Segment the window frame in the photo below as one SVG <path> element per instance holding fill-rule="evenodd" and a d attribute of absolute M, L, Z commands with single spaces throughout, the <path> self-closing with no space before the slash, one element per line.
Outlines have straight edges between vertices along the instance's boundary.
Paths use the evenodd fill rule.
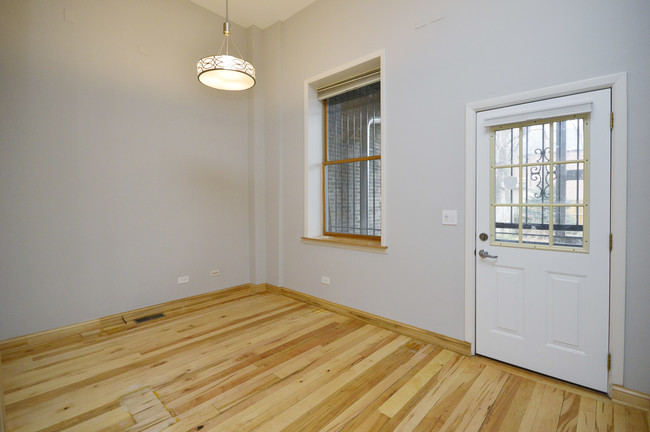
<path fill-rule="evenodd" d="M 321 195 L 322 203 L 322 216 L 323 236 L 339 237 L 344 238 L 352 238 L 376 241 L 381 241 L 381 225 L 380 227 L 380 236 L 373 235 L 344 233 L 340 233 L 327 230 L 327 201 L 328 195 L 327 190 L 326 171 L 328 166 L 345 164 L 359 162 L 377 160 L 381 161 L 382 156 L 380 146 L 380 154 L 371 156 L 359 157 L 344 159 L 338 159 L 334 161 L 328 160 L 329 141 L 328 136 L 328 107 L 329 99 L 334 96 L 331 96 L 322 100 L 323 108 L 323 150 L 322 173 L 322 191 Z M 380 201 L 380 212 L 383 212 L 382 204 Z M 380 85 L 380 105 L 381 103 L 381 83 Z M 381 124 L 381 110 L 379 118 Z M 373 121 L 377 118 L 373 116 Z M 381 183 L 381 173 L 380 175 L 380 185 Z M 347 91 L 340 94 L 347 93 Z"/>

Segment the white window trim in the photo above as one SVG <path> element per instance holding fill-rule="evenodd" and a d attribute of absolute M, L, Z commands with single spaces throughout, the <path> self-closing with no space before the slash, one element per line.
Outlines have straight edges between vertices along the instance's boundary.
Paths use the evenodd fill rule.
<path fill-rule="evenodd" d="M 475 182 L 477 123 L 477 112 L 595 90 L 612 88 L 612 111 L 614 115 L 614 127 L 612 131 L 611 188 L 611 232 L 614 237 L 614 245 L 610 257 L 610 327 L 609 340 L 612 363 L 610 374 L 610 396 L 612 385 L 623 385 L 624 371 L 626 261 L 627 170 L 627 73 L 618 73 L 552 87 L 471 103 L 466 105 L 465 226 L 465 340 L 471 343 L 471 352 L 475 355 L 475 325 L 476 277 L 474 252 L 475 248 L 476 205 Z"/>
<path fill-rule="evenodd" d="M 323 240 L 322 177 L 323 147 L 323 115 L 322 102 L 318 100 L 317 89 L 326 85 L 340 80 L 345 77 L 369 70 L 379 65 L 380 69 L 381 90 L 381 114 L 382 118 L 381 143 L 381 247 L 386 248 L 388 236 L 386 222 L 386 215 L 387 203 L 385 186 L 386 182 L 386 101 L 384 55 L 384 50 L 380 50 L 350 62 L 308 79 L 304 83 L 304 205 L 304 224 L 303 243 L 334 247 L 341 247 L 328 241 L 314 242 L 308 239 Z M 347 248 L 369 251 L 366 247 L 356 247 L 351 243 Z"/>

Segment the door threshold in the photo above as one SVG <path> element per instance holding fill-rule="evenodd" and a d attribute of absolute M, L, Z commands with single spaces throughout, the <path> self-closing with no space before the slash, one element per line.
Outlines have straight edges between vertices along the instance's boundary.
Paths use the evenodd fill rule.
<path fill-rule="evenodd" d="M 594 398 L 598 400 L 611 401 L 609 394 L 600 391 L 547 375 L 531 370 L 527 369 L 485 356 L 478 353 L 471 357 L 477 362 L 494 367 L 517 376 L 528 379 L 543 384 L 551 385 L 560 389 L 578 394 L 581 396 L 586 396 Z"/>

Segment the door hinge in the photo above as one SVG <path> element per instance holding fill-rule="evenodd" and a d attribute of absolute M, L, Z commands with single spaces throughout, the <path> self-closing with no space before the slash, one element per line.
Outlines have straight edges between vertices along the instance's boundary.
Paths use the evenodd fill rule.
<path fill-rule="evenodd" d="M 612 358 L 611 353 L 608 353 L 607 362 L 607 370 L 609 371 L 611 370 L 611 366 Z"/>
<path fill-rule="evenodd" d="M 614 114 L 612 111 L 610 114 L 610 130 L 613 130 L 614 124 Z"/>
<path fill-rule="evenodd" d="M 609 251 L 611 252 L 613 248 L 613 234 L 610 233 L 609 238 Z"/>

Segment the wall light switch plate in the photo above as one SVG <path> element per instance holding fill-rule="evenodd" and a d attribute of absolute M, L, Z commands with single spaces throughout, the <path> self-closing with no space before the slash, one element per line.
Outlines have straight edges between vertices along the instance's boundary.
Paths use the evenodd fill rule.
<path fill-rule="evenodd" d="M 455 210 L 443 210 L 442 213 L 442 224 L 445 225 L 457 225 L 457 211 Z"/>
<path fill-rule="evenodd" d="M 181 276 L 177 278 L 177 283 L 180 284 L 184 284 L 189 282 L 189 276 L 187 275 L 183 276 Z"/>

